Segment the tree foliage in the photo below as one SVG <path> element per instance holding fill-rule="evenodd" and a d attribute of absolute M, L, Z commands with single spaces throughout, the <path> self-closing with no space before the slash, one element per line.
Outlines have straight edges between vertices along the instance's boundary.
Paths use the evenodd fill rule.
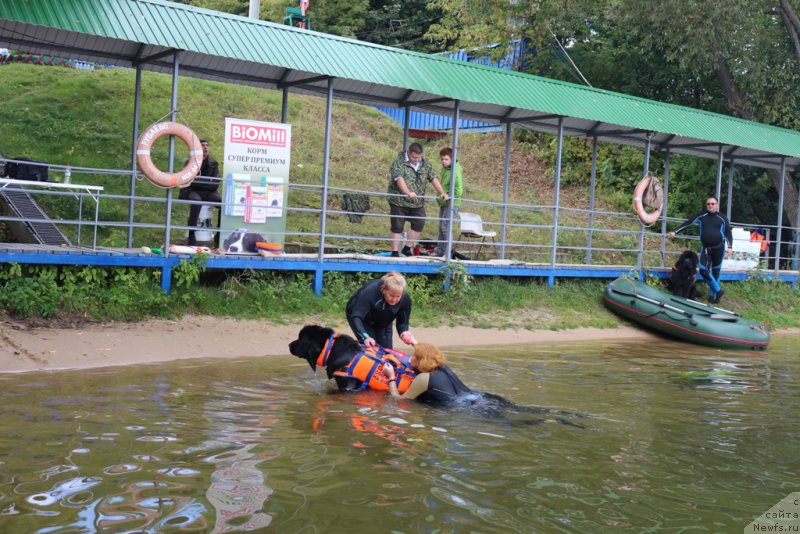
<path fill-rule="evenodd" d="M 430 26 L 441 18 L 441 10 L 431 5 L 425 0 L 372 0 L 367 14 L 367 19 L 362 31 L 355 34 L 359 39 L 370 42 L 424 52 L 435 52 L 443 50 L 448 44 L 448 40 L 437 41 L 427 36 Z"/>
<path fill-rule="evenodd" d="M 534 73 L 643 97 L 727 114 L 792 129 L 800 127 L 800 20 L 796 14 L 798 0 L 728 0 L 724 3 L 693 0 L 665 0 L 650 2 L 637 0 L 520 0 L 513 2 L 493 2 L 489 0 L 434 0 L 433 4 L 444 12 L 441 22 L 431 27 L 430 34 L 437 39 L 447 39 L 457 47 L 472 47 L 524 37 L 532 40 L 534 56 L 527 62 Z M 761 220 L 774 220 L 776 209 L 768 213 L 766 207 L 775 205 L 753 197 L 753 190 L 763 195 L 763 188 L 755 187 L 750 191 L 737 191 L 737 199 L 746 198 L 745 211 L 752 211 L 751 205 L 761 206 Z M 797 189 L 792 180 L 785 180 L 784 213 L 793 226 L 797 226 Z M 747 170 L 736 174 L 749 183 L 761 184 L 758 171 Z M 770 172 L 774 188 L 779 189 L 781 177 L 778 172 Z M 696 187 L 699 197 L 708 194 L 707 187 Z"/>

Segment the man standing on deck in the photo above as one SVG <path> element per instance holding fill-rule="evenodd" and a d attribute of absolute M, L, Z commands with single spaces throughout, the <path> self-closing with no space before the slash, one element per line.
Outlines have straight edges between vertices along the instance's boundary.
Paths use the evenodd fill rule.
<path fill-rule="evenodd" d="M 717 198 L 712 196 L 706 200 L 705 209 L 682 223 L 678 229 L 667 234 L 668 239 L 694 224 L 700 225 L 700 238 L 702 250 L 700 256 L 700 273 L 709 285 L 709 303 L 718 304 L 724 293 L 719 284 L 719 279 L 723 257 L 729 258 L 732 253 L 732 235 L 730 223 L 726 216 L 719 213 L 718 208 L 719 203 Z"/>
<path fill-rule="evenodd" d="M 392 256 L 398 257 L 403 230 L 406 222 L 410 225 L 406 243 L 402 250 L 403 256 L 412 256 L 414 245 L 424 227 L 426 214 L 424 204 L 424 198 L 427 182 L 431 182 L 442 200 L 447 201 L 449 197 L 442 187 L 430 163 L 423 158 L 423 147 L 418 143 L 412 143 L 406 152 L 400 153 L 390 168 L 390 183 L 388 188 L 392 239 Z"/>

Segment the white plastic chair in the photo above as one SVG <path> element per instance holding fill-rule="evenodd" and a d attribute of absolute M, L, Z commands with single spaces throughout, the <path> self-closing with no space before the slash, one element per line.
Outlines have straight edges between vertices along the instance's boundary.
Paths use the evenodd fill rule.
<path fill-rule="evenodd" d="M 458 239 L 460 241 L 462 237 L 469 239 L 481 239 L 477 252 L 472 259 L 478 259 L 481 250 L 486 238 L 491 238 L 493 244 L 495 241 L 496 231 L 483 230 L 483 225 L 481 217 L 477 213 L 459 212 L 460 224 L 460 231 Z"/>

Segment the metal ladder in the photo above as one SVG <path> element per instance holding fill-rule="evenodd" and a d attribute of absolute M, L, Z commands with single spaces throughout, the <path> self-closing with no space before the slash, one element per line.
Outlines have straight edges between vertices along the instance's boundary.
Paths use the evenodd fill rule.
<path fill-rule="evenodd" d="M 19 189 L 14 186 L 8 186 L 0 191 L 14 215 L 24 219 L 24 223 L 33 237 L 39 244 L 59 246 L 64 245 L 71 246 L 71 242 L 58 228 L 54 223 L 49 222 L 49 218 L 30 194 Z"/>

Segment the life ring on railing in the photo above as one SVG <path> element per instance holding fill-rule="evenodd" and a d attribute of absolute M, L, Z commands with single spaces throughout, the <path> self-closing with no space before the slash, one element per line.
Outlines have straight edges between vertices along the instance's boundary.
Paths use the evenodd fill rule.
<path fill-rule="evenodd" d="M 647 225 L 651 225 L 657 221 L 661 214 L 663 207 L 663 201 L 658 208 L 651 212 L 647 212 L 643 204 L 643 196 L 651 181 L 654 177 L 648 174 L 637 184 L 634 190 L 633 203 L 633 208 L 641 222 Z"/>
<path fill-rule="evenodd" d="M 203 158 L 203 152 L 199 138 L 191 129 L 182 124 L 174 122 L 159 122 L 151 125 L 142 133 L 137 142 L 136 149 L 137 162 L 142 172 L 150 182 L 159 187 L 169 188 L 178 186 L 183 187 L 191 183 L 201 170 Z M 163 172 L 156 167 L 151 158 L 151 151 L 155 141 L 166 135 L 174 135 L 183 141 L 189 149 L 189 158 L 186 165 L 178 172 L 171 173 Z"/>

